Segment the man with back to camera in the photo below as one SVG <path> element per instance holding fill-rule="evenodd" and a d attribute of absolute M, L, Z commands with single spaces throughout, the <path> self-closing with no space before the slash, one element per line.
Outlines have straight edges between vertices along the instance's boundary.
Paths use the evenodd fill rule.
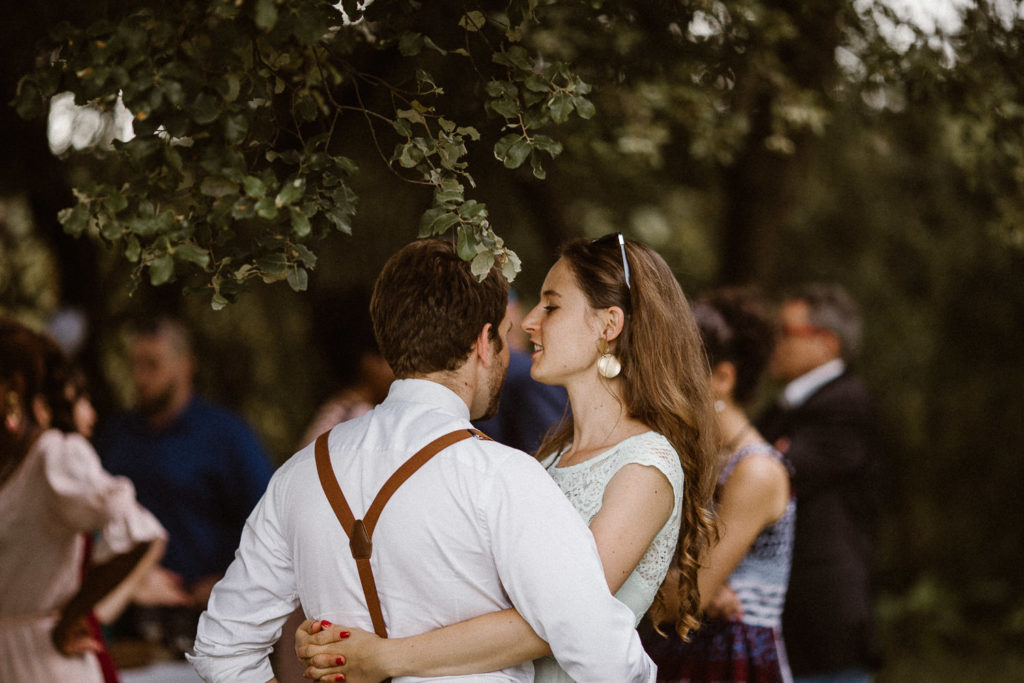
<path fill-rule="evenodd" d="M 194 389 L 195 359 L 189 332 L 181 322 L 168 316 L 156 316 L 137 320 L 130 331 L 129 353 L 136 400 L 135 408 L 114 420 L 101 434 L 96 446 L 109 472 L 126 476 L 134 483 L 139 501 L 157 517 L 169 532 L 169 542 L 161 566 L 151 571 L 134 596 L 137 606 L 125 616 L 129 624 L 121 623 L 116 631 L 137 629 L 136 638 L 156 632 L 170 652 L 180 657 L 191 646 L 200 612 L 205 608 L 210 591 L 230 563 L 246 518 L 264 491 L 273 469 L 254 432 L 236 415 L 197 396 Z M 192 674 L 185 661 L 186 673 Z"/>
<path fill-rule="evenodd" d="M 876 501 L 878 452 L 872 407 L 865 387 L 847 366 L 861 344 L 861 322 L 856 304 L 839 285 L 816 284 L 804 287 L 784 299 L 779 311 L 779 338 L 768 370 L 776 380 L 786 383 L 779 403 L 763 416 L 758 424 L 763 436 L 784 453 L 795 469 L 793 481 L 798 507 L 791 576 L 783 613 L 783 635 L 793 675 L 798 683 L 866 683 L 878 661 L 872 614 L 870 582 Z"/>
<path fill-rule="evenodd" d="M 401 485 L 387 504 L 373 532 L 370 562 L 389 637 L 403 637 L 508 607 L 515 607 L 577 680 L 595 682 L 654 681 L 655 669 L 640 645 L 631 611 L 610 594 L 590 530 L 538 462 L 524 453 L 490 440 L 467 438 L 441 451 Z M 471 419 L 493 414 L 509 360 L 507 300 L 508 285 L 497 266 L 479 282 L 448 240 L 426 239 L 411 243 L 390 258 L 377 279 L 370 308 L 379 346 L 397 376 L 385 401 L 368 413 L 331 429 L 325 453 L 356 519 L 361 518 L 384 481 L 416 451 L 442 434 L 471 428 Z M 286 618 L 300 601 L 306 616 L 373 630 L 349 541 L 320 485 L 312 443 L 281 466 L 248 522 L 236 560 L 214 590 L 200 626 L 192 662 L 205 681 L 272 681 L 268 655 Z M 465 680 L 533 681 L 532 663 L 527 662 Z"/>

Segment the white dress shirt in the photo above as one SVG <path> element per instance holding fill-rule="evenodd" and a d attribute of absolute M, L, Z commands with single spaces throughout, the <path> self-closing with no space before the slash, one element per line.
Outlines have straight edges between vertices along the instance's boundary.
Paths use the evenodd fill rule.
<path fill-rule="evenodd" d="M 639 643 L 631 611 L 609 593 L 593 537 L 580 517 L 539 463 L 525 454 L 495 442 L 467 439 L 443 450 L 399 488 L 385 508 L 374 531 L 372 565 L 389 635 L 407 636 L 513 606 L 551 647 L 557 658 L 577 681 L 600 682 L 654 681 L 655 668 Z M 268 657 L 287 617 L 300 602 L 306 616 L 373 630 L 348 540 L 323 493 L 316 471 L 313 444 L 298 452 L 274 474 L 266 493 L 247 521 L 234 562 L 216 587 L 199 625 L 194 656 L 188 657 L 204 680 L 264 683 L 273 677 Z M 371 412 L 335 427 L 328 438 L 332 465 L 355 517 L 360 519 L 385 480 L 416 451 L 435 438 L 456 429 L 471 427 L 467 403 L 441 384 L 423 380 L 395 380 L 386 400 Z M 528 662 L 495 673 L 431 680 L 532 681 L 532 665 Z M 396 683 L 424 679 L 396 678 Z"/>
<path fill-rule="evenodd" d="M 825 363 L 811 370 L 790 382 L 783 390 L 783 402 L 786 408 L 795 408 L 801 405 L 821 387 L 843 374 L 846 368 L 846 364 L 842 359 L 836 358 Z"/>

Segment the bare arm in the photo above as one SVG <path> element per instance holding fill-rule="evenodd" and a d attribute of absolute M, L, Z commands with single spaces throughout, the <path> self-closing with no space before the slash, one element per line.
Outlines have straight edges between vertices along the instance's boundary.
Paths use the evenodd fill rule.
<path fill-rule="evenodd" d="M 499 670 L 551 653 L 548 645 L 536 635 L 529 625 L 515 610 L 509 609 L 487 614 L 411 637 L 383 639 L 361 629 L 333 626 L 323 627 L 319 621 L 306 621 L 298 629 L 295 636 L 296 652 L 305 667 L 307 677 L 323 680 L 334 680 L 333 676 L 344 672 L 347 683 L 376 683 L 390 677 L 409 675 L 428 677 L 432 676 L 461 675 Z"/>
<path fill-rule="evenodd" d="M 140 543 L 126 553 L 114 557 L 105 563 L 94 567 L 88 572 L 79 590 L 63 607 L 58 623 L 54 627 L 51 637 L 58 650 L 66 654 L 86 651 L 94 649 L 90 639 L 81 628 L 82 622 L 98 601 L 110 592 L 129 575 L 146 554 L 152 543 Z"/>
<path fill-rule="evenodd" d="M 127 577 L 95 605 L 94 612 L 101 624 L 109 624 L 118 618 L 132 600 L 136 590 L 158 563 L 166 550 L 166 542 L 163 538 L 152 542 L 139 562 Z"/>
<path fill-rule="evenodd" d="M 702 609 L 708 608 L 762 530 L 779 519 L 784 512 L 789 499 L 789 480 L 784 466 L 769 456 L 751 455 L 738 464 L 722 489 L 719 502 L 720 539 L 709 551 L 706 560 L 697 575 Z"/>
<path fill-rule="evenodd" d="M 460 675 L 498 670 L 551 653 L 548 646 L 515 610 L 510 609 L 481 616 L 415 636 L 385 640 L 357 629 L 335 627 L 311 637 L 311 633 L 319 631 L 318 622 L 307 622 L 296 632 L 296 650 L 310 677 L 331 681 L 333 676 L 343 672 L 347 681 L 376 683 L 384 678 L 404 675 L 427 676 Z M 602 507 L 590 524 L 611 592 L 617 591 L 635 568 L 657 534 L 671 515 L 674 503 L 673 490 L 667 478 L 656 468 L 633 464 L 624 467 L 610 480 L 603 497 Z M 343 630 L 351 634 L 348 639 L 340 640 L 337 634 Z"/>

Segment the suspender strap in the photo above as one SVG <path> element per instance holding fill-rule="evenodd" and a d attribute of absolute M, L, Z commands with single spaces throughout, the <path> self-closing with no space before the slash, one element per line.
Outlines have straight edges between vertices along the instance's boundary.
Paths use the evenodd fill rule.
<path fill-rule="evenodd" d="M 447 447 L 472 436 L 489 440 L 484 434 L 474 429 L 460 429 L 441 436 L 425 446 L 395 471 L 384 484 L 370 505 L 364 518 L 356 521 L 346 500 L 331 466 L 328 445 L 329 430 L 318 437 L 315 447 L 317 469 L 321 484 L 334 512 L 350 541 L 350 549 L 356 562 L 361 583 L 375 632 L 382 637 L 388 637 L 376 586 L 369 560 L 372 554 L 372 536 L 375 526 L 384 507 L 396 490 L 421 467 L 439 452 Z"/>

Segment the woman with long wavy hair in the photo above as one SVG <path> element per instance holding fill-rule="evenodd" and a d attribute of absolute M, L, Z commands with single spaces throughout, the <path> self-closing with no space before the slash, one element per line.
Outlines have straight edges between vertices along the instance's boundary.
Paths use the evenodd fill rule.
<path fill-rule="evenodd" d="M 610 590 L 634 611 L 637 623 L 650 607 L 660 623 L 671 622 L 681 637 L 699 624 L 698 564 L 714 530 L 709 507 L 714 483 L 713 417 L 708 382 L 709 371 L 699 334 L 684 293 L 664 260 L 650 248 L 616 233 L 597 240 L 576 240 L 565 245 L 543 283 L 540 301 L 521 323 L 534 345 L 531 374 L 537 381 L 566 387 L 572 410 L 536 454 L 591 528 Z M 514 610 L 505 610 L 410 638 L 382 640 L 357 629 L 306 622 L 297 635 L 298 650 L 311 677 L 323 680 L 374 681 L 398 675 L 439 676 L 484 672 L 534 658 L 537 682 L 571 681 L 552 658 L 546 644 Z M 661 587 L 670 566 L 676 581 Z M 339 642 L 341 630 L 350 634 Z"/>

